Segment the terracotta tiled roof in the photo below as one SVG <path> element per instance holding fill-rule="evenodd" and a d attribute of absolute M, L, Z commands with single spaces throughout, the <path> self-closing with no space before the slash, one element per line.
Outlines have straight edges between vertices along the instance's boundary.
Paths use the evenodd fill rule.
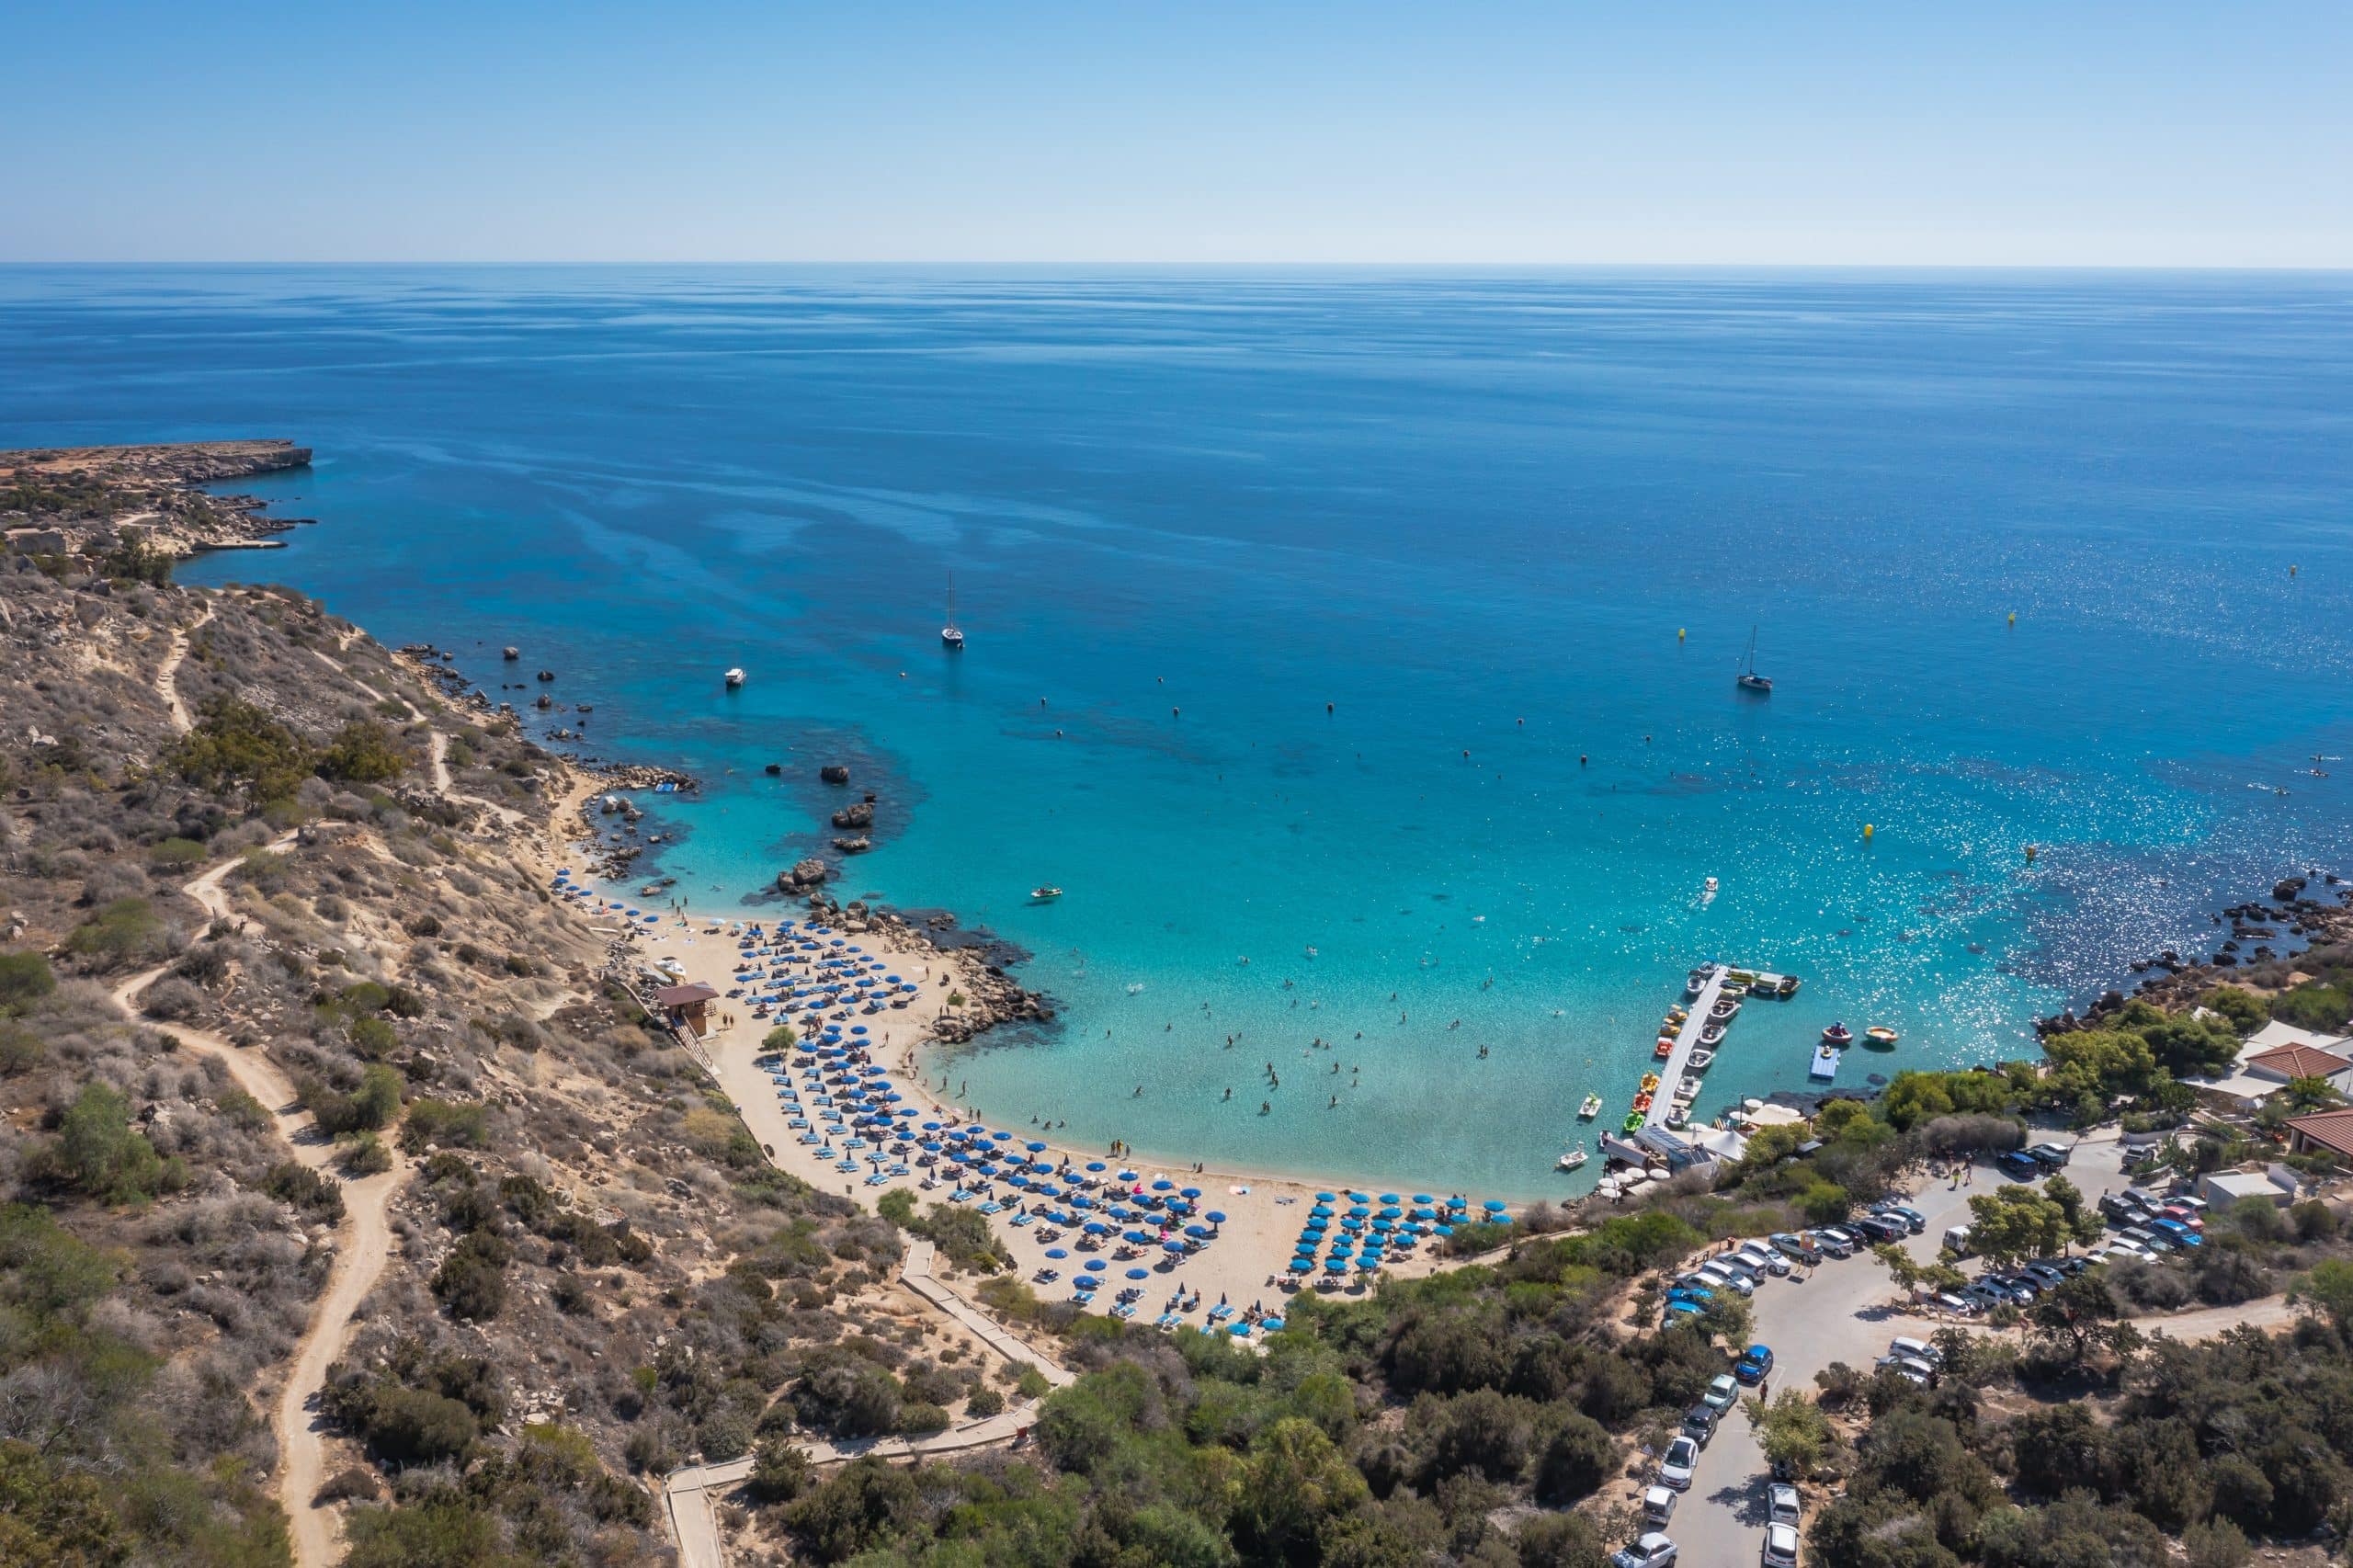
<path fill-rule="evenodd" d="M 2301 1134 L 2305 1141 L 2348 1156 L 2353 1156 L 2353 1108 L 2339 1108 L 2290 1119 L 2286 1124 L 2291 1132 Z"/>
<path fill-rule="evenodd" d="M 2353 1068 L 2352 1061 L 2310 1046 L 2291 1045 L 2275 1048 L 2249 1057 L 2245 1064 L 2248 1068 L 2274 1073 L 2289 1078 L 2306 1077 L 2326 1077 Z"/>

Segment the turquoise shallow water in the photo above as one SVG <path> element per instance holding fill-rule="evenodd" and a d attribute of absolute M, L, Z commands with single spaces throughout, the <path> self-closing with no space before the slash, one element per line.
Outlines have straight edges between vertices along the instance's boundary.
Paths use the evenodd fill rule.
<path fill-rule="evenodd" d="M 2309 759 L 2352 753 L 2353 285 L 2340 278 L 1849 275 L 898 273 L 729 270 L 0 269 L 0 438 L 11 445 L 283 433 L 317 448 L 317 467 L 267 486 L 319 524 L 278 555 L 214 557 L 184 576 L 287 580 L 392 642 L 432 639 L 495 687 L 501 642 L 557 671 L 603 755 L 679 762 L 708 779 L 704 800 L 664 812 L 685 840 L 664 862 L 699 910 L 729 911 L 824 837 L 818 763 L 843 759 L 881 796 L 880 848 L 852 865 L 845 890 L 956 911 L 1025 946 L 1063 1020 L 970 1051 L 949 1068 L 991 1116 L 1067 1118 L 1074 1141 L 1394 1183 L 1531 1195 L 1584 1186 L 1548 1173 L 1588 1086 L 1621 1113 L 1687 967 L 1713 955 L 1801 974 L 1802 997 L 1745 1014 L 1701 1103 L 1796 1086 L 1824 1022 L 1894 1024 L 1898 1052 L 1848 1057 L 1847 1075 L 2026 1051 L 2030 1017 L 2111 984 L 2133 955 L 2200 943 L 2208 911 L 2308 865 L 2347 865 L 2347 770 Z M 1772 697 L 1738 697 L 1731 677 L 1754 624 Z M 949 658 L 936 638 L 950 571 L 971 647 Z"/>

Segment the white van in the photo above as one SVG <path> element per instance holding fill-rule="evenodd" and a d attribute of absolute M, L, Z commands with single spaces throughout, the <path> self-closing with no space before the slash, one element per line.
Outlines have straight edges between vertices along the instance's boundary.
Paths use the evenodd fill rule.
<path fill-rule="evenodd" d="M 1972 1227 L 1967 1225 L 1957 1225 L 1947 1229 L 1942 1234 L 1942 1246 L 1958 1257 L 1966 1257 L 1971 1256 L 1970 1239 Z"/>
<path fill-rule="evenodd" d="M 1646 1490 L 1642 1500 L 1643 1516 L 1648 1523 L 1663 1526 L 1670 1521 L 1680 1494 L 1672 1488 L 1663 1485 L 1653 1485 Z"/>

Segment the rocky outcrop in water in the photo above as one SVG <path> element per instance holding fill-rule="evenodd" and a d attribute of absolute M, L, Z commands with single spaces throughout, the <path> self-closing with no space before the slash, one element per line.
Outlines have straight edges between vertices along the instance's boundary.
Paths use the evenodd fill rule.
<path fill-rule="evenodd" d="M 875 815 L 875 806 L 870 801 L 855 803 L 834 812 L 829 819 L 835 829 L 866 829 L 872 825 Z"/>
<path fill-rule="evenodd" d="M 841 786 L 849 783 L 850 773 L 847 765 L 828 764 L 821 767 L 819 772 L 820 779 L 826 784 Z"/>
<path fill-rule="evenodd" d="M 811 856 L 779 872 L 777 879 L 779 890 L 788 894 L 797 894 L 821 886 L 829 878 L 829 870 L 824 860 Z"/>

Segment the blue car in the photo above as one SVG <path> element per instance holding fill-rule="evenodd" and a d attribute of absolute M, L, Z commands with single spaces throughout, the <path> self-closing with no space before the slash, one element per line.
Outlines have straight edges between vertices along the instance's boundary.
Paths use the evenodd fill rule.
<path fill-rule="evenodd" d="M 1697 1319 L 1701 1313 L 1701 1307 L 1694 1302 L 1682 1300 L 1669 1300 L 1664 1309 L 1663 1323 L 1670 1325 L 1677 1322 Z"/>
<path fill-rule="evenodd" d="M 2195 1230 L 2179 1221 L 2159 1217 L 2148 1221 L 2149 1228 L 2155 1230 L 2179 1246 L 2191 1247 L 2202 1245 L 2202 1236 Z"/>
<path fill-rule="evenodd" d="M 1768 1346 L 1759 1344 L 1750 1346 L 1735 1365 L 1734 1375 L 1741 1383 L 1752 1385 L 1762 1384 L 1771 1372 L 1774 1363 L 1773 1354 Z"/>
<path fill-rule="evenodd" d="M 1666 1291 L 1665 1300 L 1670 1302 L 1681 1301 L 1701 1305 L 1714 1299 L 1712 1291 L 1703 1287 L 1677 1286 Z"/>

